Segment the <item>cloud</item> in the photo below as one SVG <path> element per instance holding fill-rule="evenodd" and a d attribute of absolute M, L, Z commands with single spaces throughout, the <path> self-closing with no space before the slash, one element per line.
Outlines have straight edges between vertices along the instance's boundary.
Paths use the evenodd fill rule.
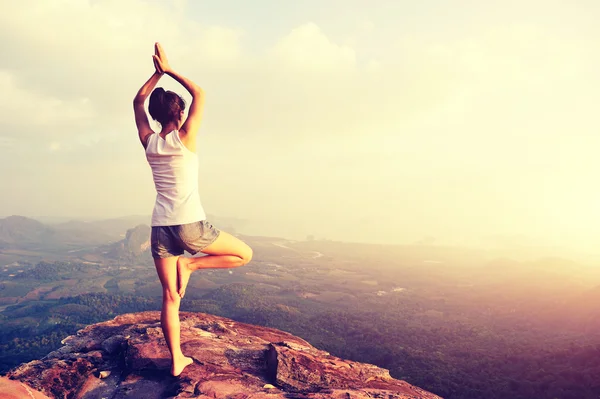
<path fill-rule="evenodd" d="M 96 115 L 99 131 L 113 125 L 124 126 L 124 115 L 131 119 L 131 100 L 139 87 L 150 75 L 153 69 L 151 59 L 153 41 L 160 40 L 166 42 L 169 54 L 175 60 L 192 59 L 214 67 L 233 62 L 238 52 L 238 31 L 217 26 L 201 25 L 188 19 L 180 23 L 174 23 L 185 4 L 176 1 L 173 8 L 164 3 L 157 4 L 134 0 L 125 2 L 115 1 L 64 1 L 59 3 L 40 0 L 31 0 L 27 4 L 10 2 L 0 16 L 0 39 L 5 43 L 0 67 L 3 71 L 1 85 L 17 92 L 19 100 L 30 110 L 43 114 L 33 118 L 32 123 L 53 122 L 65 116 L 76 118 L 79 114 Z M 67 124 L 62 131 L 64 135 L 72 134 L 80 128 L 70 130 Z M 58 111 L 58 116 L 51 116 Z"/>
<path fill-rule="evenodd" d="M 255 54 L 245 54 L 241 39 L 246 33 L 234 27 L 216 26 L 181 16 L 186 4 L 149 3 L 136 0 L 125 2 L 109 1 L 66 1 L 59 5 L 39 0 L 32 0 L 26 7 L 13 2 L 0 18 L 0 37 L 7 45 L 0 67 L 11 75 L 10 88 L 21 92 L 22 105 L 38 111 L 37 120 L 93 118 L 94 124 L 86 127 L 86 133 L 101 136 L 108 130 L 132 130 L 131 98 L 152 71 L 150 57 L 153 42 L 158 39 L 165 45 L 172 63 L 184 74 L 196 80 L 207 89 L 206 126 L 221 134 L 238 136 L 243 134 L 289 140 L 293 137 L 298 140 L 327 135 L 351 135 L 388 126 L 396 127 L 411 119 L 415 110 L 426 108 L 444 98 L 449 86 L 448 73 L 442 68 L 425 70 L 416 62 L 409 68 L 372 61 L 361 67 L 355 48 L 332 41 L 315 23 L 306 23 L 292 29 L 271 47 Z M 47 132 L 55 138 L 81 134 L 81 126 L 67 123 L 63 128 Z M 167 78 L 159 84 L 183 91 Z M 28 120 L 21 118 L 21 129 L 27 130 Z M 32 121 L 28 130 L 36 130 Z"/>
<path fill-rule="evenodd" d="M 49 146 L 49 151 L 51 152 L 55 152 L 60 150 L 61 148 L 61 144 L 57 142 L 51 142 Z"/>
<path fill-rule="evenodd" d="M 361 49 L 333 41 L 316 23 L 309 22 L 292 28 L 270 47 L 251 54 L 246 52 L 241 39 L 246 33 L 236 27 L 216 26 L 183 16 L 188 6 L 185 2 L 164 3 L 101 1 L 66 1 L 59 7 L 48 2 L 32 0 L 27 8 L 12 2 L 9 10 L 0 17 L 0 38 L 9 45 L 1 62 L 0 86 L 13 98 L 3 106 L 3 120 L 18 119 L 19 129 L 4 129 L 6 136 L 31 135 L 42 125 L 50 127 L 44 131 L 49 143 L 84 134 L 105 141 L 108 133 L 117 135 L 116 144 L 134 150 L 135 142 L 117 138 L 134 134 L 131 106 L 132 96 L 151 72 L 150 54 L 154 40 L 163 41 L 173 65 L 205 87 L 207 95 L 204 130 L 228 138 L 253 137 L 251 144 L 255 153 L 268 152 L 268 142 L 288 152 L 315 142 L 336 148 L 336 140 L 353 141 L 352 137 L 367 137 L 382 154 L 388 154 L 385 137 L 400 134 L 401 143 L 422 146 L 426 136 L 434 142 L 427 148 L 440 162 L 464 163 L 464 151 L 449 152 L 444 150 L 460 143 L 466 147 L 475 146 L 509 128 L 516 132 L 529 122 L 533 114 L 541 116 L 547 109 L 558 109 L 565 104 L 561 96 L 548 96 L 549 86 L 566 91 L 567 81 L 582 70 L 586 60 L 570 38 L 560 38 L 540 29 L 527 26 L 487 27 L 476 35 L 446 38 L 412 34 L 386 38 L 377 37 L 375 24 L 367 19 L 364 24 L 380 47 L 389 46 L 388 55 L 361 60 Z M 182 93 L 181 88 L 166 77 L 160 84 Z"/>
<path fill-rule="evenodd" d="M 8 149 L 13 147 L 16 143 L 16 142 L 14 139 L 6 137 L 0 136 L 0 148 Z"/>
<path fill-rule="evenodd" d="M 231 67 L 241 57 L 240 40 L 243 35 L 243 31 L 217 26 L 209 26 L 201 32 L 200 40 L 198 42 L 198 50 L 191 53 L 196 55 L 198 64 L 210 62 L 211 66 L 219 68 L 226 67 Z"/>
<path fill-rule="evenodd" d="M 375 28 L 376 26 L 374 22 L 368 19 L 360 19 L 362 20 L 358 21 L 357 26 L 359 30 L 360 33 L 365 33 L 372 32 Z"/>
<path fill-rule="evenodd" d="M 551 86 L 566 90 L 567 81 L 580 73 L 585 64 L 585 57 L 570 38 L 560 38 L 540 28 L 520 25 L 505 27 L 487 27 L 476 35 L 444 38 L 413 34 L 382 38 L 377 36 L 377 24 L 365 18 L 359 25 L 366 29 L 381 48 L 389 48 L 388 55 L 361 60 L 361 49 L 334 41 L 315 23 L 309 22 L 292 28 L 269 48 L 248 54 L 241 40 L 247 33 L 235 27 L 213 25 L 185 16 L 188 2 L 98 1 L 67 1 L 59 3 L 31 0 L 26 8 L 14 1 L 0 17 L 0 38 L 7 45 L 1 63 L 0 85 L 16 99 L 3 108 L 6 115 L 17 115 L 23 131 L 34 131 L 39 124 L 63 125 L 62 129 L 47 129 L 52 138 L 72 136 L 82 131 L 81 121 L 94 120 L 93 124 L 84 125 L 87 133 L 103 137 L 107 131 L 116 132 L 133 130 L 130 99 L 152 70 L 150 59 L 153 41 L 162 40 L 172 62 L 179 70 L 205 87 L 207 92 L 205 127 L 216 133 L 230 137 L 245 135 L 288 143 L 327 137 L 346 137 L 376 133 L 374 138 L 399 130 L 404 135 L 438 134 L 432 131 L 448 126 L 464 128 L 460 134 L 472 136 L 474 126 L 492 118 L 498 123 L 516 118 L 524 122 L 530 117 L 521 113 L 525 105 L 531 114 L 565 105 L 561 97 L 548 95 Z M 160 84 L 182 91 L 167 78 Z M 22 134 L 8 129 L 5 134 Z M 497 118 L 500 113 L 511 117 Z"/>
<path fill-rule="evenodd" d="M 356 66 L 356 57 L 355 50 L 349 46 L 339 45 L 332 42 L 321 30 L 315 23 L 308 23 L 293 29 L 289 34 L 279 40 L 271 51 L 271 55 L 276 63 L 287 71 L 293 73 L 306 70 L 313 72 L 326 72 L 337 75 L 346 73 L 353 70 Z"/>
<path fill-rule="evenodd" d="M 90 99 L 85 97 L 73 99 L 62 99 L 58 97 L 32 91 L 18 86 L 14 75 L 6 71 L 0 70 L 0 90 L 3 94 L 0 98 L 0 117 L 2 124 L 22 137 L 18 127 L 25 124 L 37 130 L 37 134 L 66 125 L 70 125 L 80 127 L 86 124 L 90 124 L 95 115 L 91 106 Z"/>

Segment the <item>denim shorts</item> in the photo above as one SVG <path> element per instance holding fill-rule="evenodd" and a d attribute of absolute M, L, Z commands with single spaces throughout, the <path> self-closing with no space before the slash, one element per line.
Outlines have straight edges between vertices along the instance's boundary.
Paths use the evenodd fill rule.
<path fill-rule="evenodd" d="M 182 225 L 166 226 L 153 226 L 151 232 L 151 251 L 153 258 L 157 259 L 184 255 L 184 250 L 193 255 L 201 251 L 211 244 L 218 238 L 220 231 L 207 221 L 201 221 Z"/>

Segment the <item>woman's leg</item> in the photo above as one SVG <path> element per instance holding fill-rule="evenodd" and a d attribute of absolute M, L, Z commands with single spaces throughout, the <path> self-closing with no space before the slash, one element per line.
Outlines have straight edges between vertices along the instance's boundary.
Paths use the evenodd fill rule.
<path fill-rule="evenodd" d="M 191 273 L 196 270 L 201 269 L 232 268 L 243 266 L 252 260 L 253 253 L 252 249 L 242 241 L 235 237 L 223 231 L 221 231 L 217 239 L 207 247 L 202 250 L 207 256 L 192 258 L 179 257 L 177 264 L 178 292 L 181 298 L 183 298 Z"/>
<path fill-rule="evenodd" d="M 177 291 L 177 261 L 179 257 L 170 257 L 161 259 L 154 259 L 156 269 L 162 286 L 163 296 L 161 314 L 161 325 L 166 342 L 172 356 L 171 375 L 178 376 L 182 372 L 185 367 L 194 361 L 190 358 L 184 356 L 181 350 L 180 341 L 180 329 L 179 310 L 181 298 Z"/>

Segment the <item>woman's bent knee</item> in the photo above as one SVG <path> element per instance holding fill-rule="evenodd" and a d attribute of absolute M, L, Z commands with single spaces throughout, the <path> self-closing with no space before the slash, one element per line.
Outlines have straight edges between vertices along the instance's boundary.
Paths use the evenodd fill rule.
<path fill-rule="evenodd" d="M 253 255 L 253 251 L 249 246 L 244 243 L 243 249 L 242 249 L 238 255 L 241 259 L 240 263 L 241 262 L 240 266 L 242 266 L 248 264 L 252 259 Z"/>
<path fill-rule="evenodd" d="M 239 239 L 225 232 L 221 231 L 220 235 L 215 242 L 202 250 L 203 253 L 210 255 L 228 255 L 238 257 L 240 260 L 236 266 L 241 266 L 245 265 L 251 261 L 253 256 L 253 250 L 245 243 Z"/>

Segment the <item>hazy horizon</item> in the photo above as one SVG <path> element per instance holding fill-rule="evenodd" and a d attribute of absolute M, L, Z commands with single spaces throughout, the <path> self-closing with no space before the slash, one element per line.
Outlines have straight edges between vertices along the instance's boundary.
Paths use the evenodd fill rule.
<path fill-rule="evenodd" d="M 3 195 L 0 200 L 0 214 L 98 219 L 151 214 L 155 194 L 150 171 L 136 133 L 131 102 L 137 90 L 153 71 L 151 57 L 154 41 L 161 41 L 174 68 L 206 89 L 206 107 L 198 144 L 201 198 L 207 214 L 246 220 L 283 235 L 351 241 L 405 244 L 419 242 L 482 247 L 493 245 L 546 247 L 555 252 L 598 255 L 597 238 L 600 234 L 600 189 L 593 182 L 599 167 L 600 123 L 593 112 L 600 101 L 599 3 L 585 0 L 548 3 L 540 0 L 488 2 L 426 0 L 417 4 L 382 0 L 375 6 L 355 0 L 284 3 L 271 0 L 206 2 L 170 1 L 67 1 L 60 3 L 33 0 L 6 4 L 0 19 L 0 36 L 4 44 L 0 65 L 1 106 L 0 139 Z M 159 84 L 190 97 L 167 76 Z"/>

